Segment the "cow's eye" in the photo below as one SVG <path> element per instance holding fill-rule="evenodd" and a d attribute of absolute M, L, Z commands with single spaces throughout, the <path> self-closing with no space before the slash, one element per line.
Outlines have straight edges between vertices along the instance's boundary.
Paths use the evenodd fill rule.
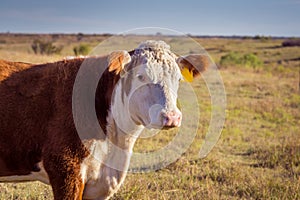
<path fill-rule="evenodd" d="M 136 76 L 138 79 L 138 80 L 143 81 L 145 80 L 145 77 L 143 75 L 139 74 Z"/>

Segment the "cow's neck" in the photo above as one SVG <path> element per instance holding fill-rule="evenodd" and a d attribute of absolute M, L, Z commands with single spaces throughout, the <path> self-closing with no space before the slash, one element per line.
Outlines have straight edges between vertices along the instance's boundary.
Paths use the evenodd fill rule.
<path fill-rule="evenodd" d="M 124 132 L 117 124 L 110 111 L 108 118 L 107 135 L 108 149 L 108 153 L 107 162 L 110 167 L 115 169 L 118 170 L 126 172 L 128 168 L 130 162 L 130 158 L 132 153 L 134 144 L 138 136 L 143 129 L 143 127 L 141 126 L 132 126 L 133 129 L 129 132 Z"/>
<path fill-rule="evenodd" d="M 138 135 L 142 131 L 142 127 L 136 125 L 130 134 L 126 133 L 118 127 L 113 115 L 109 111 L 107 121 L 108 123 L 106 129 L 107 130 L 106 135 L 106 140 L 108 148 L 107 154 L 105 159 L 103 163 L 103 167 L 101 170 L 101 177 L 100 181 L 101 187 L 105 187 L 108 192 L 108 195 L 111 196 L 118 190 L 125 179 L 129 166 L 132 153 L 133 147 Z"/>
<path fill-rule="evenodd" d="M 129 159 L 133 149 L 134 144 L 144 127 L 140 125 L 135 124 L 131 118 L 129 111 L 129 107 L 128 102 L 126 98 L 123 93 L 124 93 L 122 83 L 120 80 L 119 82 L 115 87 L 114 92 L 112 98 L 112 103 L 108 114 L 106 131 L 107 129 L 107 137 L 112 144 L 110 145 L 115 147 L 113 150 L 117 152 L 109 152 L 111 153 L 121 155 L 125 153 L 123 156 Z M 124 153 L 120 153 L 121 150 Z"/>
<path fill-rule="evenodd" d="M 108 114 L 106 131 L 107 129 L 107 138 L 109 141 L 109 152 L 108 161 L 113 163 L 113 168 L 120 170 L 126 175 L 126 172 L 129 166 L 131 154 L 132 154 L 134 144 L 137 138 L 140 134 L 144 127 L 140 125 L 135 124 L 131 119 L 129 111 L 129 106 L 126 100 L 126 96 L 124 100 L 124 93 L 122 84 L 121 80 L 116 86 L 115 84 L 114 92 L 112 95 L 112 103 Z"/>
<path fill-rule="evenodd" d="M 85 195 L 89 196 L 95 194 L 95 191 L 101 191 L 99 190 L 107 191 L 111 196 L 120 187 L 126 176 L 130 162 L 134 144 L 137 138 L 144 127 L 135 124 L 131 120 L 129 113 L 123 111 L 128 110 L 128 106 L 124 105 L 122 98 L 122 89 L 121 84 L 116 84 L 120 78 L 106 71 L 100 82 L 97 89 L 96 104 L 96 108 L 97 114 L 100 124 L 106 126 L 100 126 L 104 129 L 106 141 L 98 141 L 101 147 L 99 151 L 92 146 L 90 152 L 93 152 L 92 160 L 95 159 L 102 162 L 96 162 L 100 170 L 99 174 L 95 172 L 95 176 L 88 178 L 94 181 L 88 181 L 89 189 L 85 189 Z"/>

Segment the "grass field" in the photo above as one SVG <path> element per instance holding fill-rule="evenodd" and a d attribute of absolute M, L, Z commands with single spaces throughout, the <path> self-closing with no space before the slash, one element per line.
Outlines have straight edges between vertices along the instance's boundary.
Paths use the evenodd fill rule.
<path fill-rule="evenodd" d="M 235 52 L 241 54 L 253 54 L 263 63 L 254 67 L 238 64 L 220 66 L 220 72 L 224 82 L 227 98 L 226 120 L 222 134 L 217 144 L 211 153 L 204 159 L 198 159 L 198 153 L 209 124 L 211 113 L 210 96 L 203 80 L 197 80 L 193 84 L 200 103 L 200 110 L 201 114 L 197 134 L 191 146 L 181 158 L 166 168 L 150 173 L 129 174 L 120 190 L 112 199 L 238 199 L 300 199 L 300 94 L 299 85 L 300 63 L 300 47 L 282 47 L 282 39 L 262 39 L 193 38 L 205 48 L 215 62 L 219 64 L 222 56 Z M 73 47 L 82 43 L 95 47 L 100 41 L 105 40 L 104 36 L 61 35 L 57 36 L 45 35 L 9 35 L 1 34 L 0 39 L 0 59 L 38 63 L 58 60 L 69 55 L 73 55 Z M 51 187 L 38 182 L 30 183 L 0 183 L 0 199 L 52 199 Z M 138 139 L 134 152 L 151 152 L 165 145 L 173 136 L 173 132 L 162 132 L 151 138 Z M 31 48 L 32 41 L 37 38 L 51 40 L 56 45 L 62 45 L 63 49 L 59 55 L 35 55 Z"/>

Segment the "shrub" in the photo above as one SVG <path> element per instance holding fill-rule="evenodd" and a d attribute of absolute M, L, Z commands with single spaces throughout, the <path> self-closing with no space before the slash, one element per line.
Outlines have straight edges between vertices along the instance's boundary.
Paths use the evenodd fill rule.
<path fill-rule="evenodd" d="M 235 52 L 230 52 L 230 53 L 225 55 L 221 57 L 220 64 L 222 66 L 226 67 L 234 65 L 235 66 L 242 66 L 256 68 L 262 65 L 263 63 L 257 56 L 251 53 L 243 55 L 241 55 Z"/>
<path fill-rule="evenodd" d="M 60 54 L 60 53 L 63 48 L 63 46 L 59 46 L 59 47 L 52 44 L 54 43 L 50 42 L 46 42 L 38 40 L 34 40 L 31 46 L 35 54 L 37 54 L 39 53 L 43 55 L 44 54 L 50 55 L 51 54 Z"/>
<path fill-rule="evenodd" d="M 251 54 L 247 54 L 242 57 L 242 59 L 241 63 L 247 67 L 251 67 L 255 69 L 256 68 L 262 65 L 262 61 L 255 55 L 250 53 Z"/>
<path fill-rule="evenodd" d="M 221 66 L 225 66 L 225 67 L 233 65 L 237 65 L 240 64 L 240 55 L 234 52 L 230 52 L 230 53 L 225 55 L 221 57 L 220 64 Z"/>
<path fill-rule="evenodd" d="M 84 35 L 83 33 L 78 33 L 77 36 L 77 41 L 81 41 L 83 39 Z"/>
<path fill-rule="evenodd" d="M 76 56 L 81 55 L 87 55 L 90 51 L 90 46 L 86 44 L 80 44 L 80 45 L 73 48 L 74 53 Z"/>

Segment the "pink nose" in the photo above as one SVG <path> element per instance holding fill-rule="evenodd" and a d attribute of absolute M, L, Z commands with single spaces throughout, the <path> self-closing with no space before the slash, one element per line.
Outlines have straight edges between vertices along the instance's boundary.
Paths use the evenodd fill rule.
<path fill-rule="evenodd" d="M 179 127 L 181 124 L 182 115 L 181 112 L 171 111 L 173 112 L 164 113 L 163 116 L 163 125 L 166 127 Z"/>

